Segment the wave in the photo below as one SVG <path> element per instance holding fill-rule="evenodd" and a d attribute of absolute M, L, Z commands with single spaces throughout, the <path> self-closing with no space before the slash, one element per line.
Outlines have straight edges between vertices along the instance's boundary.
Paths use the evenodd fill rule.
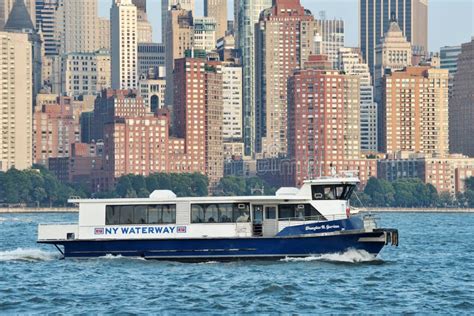
<path fill-rule="evenodd" d="M 133 257 L 119 255 L 107 254 L 105 256 L 101 256 L 97 258 L 99 259 L 114 260 L 137 260 L 146 261 L 146 259 L 142 257 L 135 256 Z"/>
<path fill-rule="evenodd" d="M 25 261 L 30 262 L 55 260 L 60 258 L 60 254 L 55 252 L 48 252 L 40 249 L 34 248 L 18 248 L 14 250 L 0 251 L 0 262 L 5 261 Z"/>
<path fill-rule="evenodd" d="M 291 262 L 304 262 L 321 261 L 326 262 L 349 263 L 377 262 L 381 261 L 380 259 L 364 250 L 350 249 L 346 251 L 341 253 L 333 253 L 329 254 L 315 255 L 307 257 L 297 258 L 291 258 L 291 257 L 283 259 L 280 261 Z"/>
<path fill-rule="evenodd" d="M 0 224 L 8 222 L 13 222 L 30 223 L 34 221 L 30 218 L 26 218 L 8 217 L 0 217 Z"/>

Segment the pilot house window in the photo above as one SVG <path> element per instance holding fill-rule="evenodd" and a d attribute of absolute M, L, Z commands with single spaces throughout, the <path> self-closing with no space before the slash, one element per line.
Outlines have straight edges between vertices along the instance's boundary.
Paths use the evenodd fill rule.
<path fill-rule="evenodd" d="M 348 200 L 352 194 L 352 193 L 356 185 L 312 185 L 312 200 Z"/>

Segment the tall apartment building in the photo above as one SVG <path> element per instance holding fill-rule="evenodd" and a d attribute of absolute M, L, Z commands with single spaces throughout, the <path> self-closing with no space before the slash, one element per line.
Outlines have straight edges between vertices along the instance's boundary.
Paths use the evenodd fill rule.
<path fill-rule="evenodd" d="M 59 39 L 56 33 L 58 20 L 57 10 L 59 6 L 59 0 L 36 0 L 36 29 L 42 33 L 43 39 L 43 45 L 46 56 L 54 56 L 59 54 L 59 48 L 60 44 Z"/>
<path fill-rule="evenodd" d="M 341 19 L 335 19 L 329 20 L 323 19 L 316 21 L 317 29 L 317 34 L 315 38 L 315 47 L 314 52 L 317 54 L 325 55 L 329 56 L 329 60 L 333 63 L 333 68 L 337 70 L 338 64 L 338 54 L 340 48 L 344 47 L 344 21 Z"/>
<path fill-rule="evenodd" d="M 168 12 L 167 10 L 168 15 L 166 31 L 167 33 L 165 46 L 166 60 L 166 75 L 167 80 L 166 105 L 173 105 L 174 92 L 173 83 L 174 83 L 172 74 L 174 69 L 176 59 L 185 57 L 185 51 L 192 48 L 193 40 L 193 18 L 192 11 L 182 9 L 180 5 L 172 6 Z"/>
<path fill-rule="evenodd" d="M 216 40 L 220 39 L 226 35 L 227 27 L 227 0 L 204 0 L 204 15 L 207 17 L 211 17 L 215 19 L 216 23 Z"/>
<path fill-rule="evenodd" d="M 137 64 L 137 9 L 130 0 L 114 0 L 111 10 L 111 50 L 112 80 L 112 88 L 117 89 L 135 89 L 138 81 Z"/>
<path fill-rule="evenodd" d="M 235 63 L 225 62 L 222 66 L 223 88 L 223 136 L 224 142 L 242 142 L 243 133 L 242 128 L 242 69 L 241 65 L 233 64 Z"/>
<path fill-rule="evenodd" d="M 32 118 L 33 96 L 33 85 L 31 73 L 33 67 L 32 46 L 28 34 L 22 33 L 4 32 L 0 32 L 0 64 L 11 66 L 3 68 L 3 78 L 0 87 L 0 141 L 1 145 L 0 154 L 0 170 L 5 171 L 13 167 L 20 170 L 29 168 L 32 164 Z"/>
<path fill-rule="evenodd" d="M 60 77 L 61 85 L 61 89 L 60 94 L 76 98 L 85 95 L 97 95 L 104 89 L 111 88 L 111 62 L 110 53 L 105 50 L 101 50 L 94 53 L 71 53 L 61 56 L 61 73 Z"/>
<path fill-rule="evenodd" d="M 392 19 L 396 19 L 404 35 L 412 45 L 412 48 L 415 53 L 422 52 L 428 52 L 428 0 L 383 0 L 379 1 L 367 0 L 359 0 L 359 41 L 363 57 L 368 64 L 373 75 L 373 68 L 376 62 L 376 46 L 381 43 L 383 37 L 390 27 L 390 23 Z"/>
<path fill-rule="evenodd" d="M 211 17 L 196 17 L 193 21 L 193 38 L 192 45 L 193 49 L 198 50 L 203 50 L 208 52 L 212 51 L 216 49 L 216 26 L 217 26 L 215 18 Z"/>
<path fill-rule="evenodd" d="M 165 61 L 166 55 L 165 45 L 160 43 L 138 43 L 138 57 L 137 61 L 138 67 L 138 72 L 139 76 L 143 75 L 148 73 L 150 69 L 154 69 L 158 68 L 165 67 L 166 63 Z M 163 77 L 166 74 L 162 73 Z"/>
<path fill-rule="evenodd" d="M 98 7 L 97 0 L 77 0 L 73 1 L 61 0 L 57 9 L 56 16 L 56 25 L 57 30 L 56 34 L 60 41 L 60 48 L 59 52 L 62 54 L 73 52 L 92 52 L 99 49 L 97 32 L 99 23 L 98 14 Z"/>
<path fill-rule="evenodd" d="M 97 40 L 97 45 L 98 49 L 104 49 L 110 51 L 110 43 L 111 39 L 110 34 L 110 20 L 108 19 L 99 17 L 98 19 Z"/>
<path fill-rule="evenodd" d="M 395 20 L 392 20 L 389 28 L 381 42 L 376 48 L 376 56 L 374 68 L 371 72 L 373 73 L 375 93 L 375 101 L 380 104 L 382 101 L 382 79 L 386 72 L 389 71 L 401 70 L 411 65 L 412 57 L 412 49 L 411 45 L 404 36 L 398 24 Z"/>
<path fill-rule="evenodd" d="M 402 71 L 396 71 L 385 76 L 383 82 L 383 104 L 379 109 L 379 121 L 381 133 L 379 140 L 382 151 L 391 154 L 401 151 L 406 151 L 442 157 L 448 154 L 449 145 L 448 134 L 448 71 L 428 67 L 408 67 Z"/>
<path fill-rule="evenodd" d="M 377 104 L 374 100 L 374 92 L 370 72 L 367 64 L 363 62 L 363 60 L 358 49 L 350 48 L 340 48 L 339 53 L 339 65 L 338 69 L 349 75 L 353 75 L 358 77 L 360 82 L 360 139 L 361 151 L 364 153 L 372 153 L 377 152 L 378 148 L 377 133 L 378 133 L 377 110 Z"/>
<path fill-rule="evenodd" d="M 262 11 L 272 6 L 272 0 L 243 0 L 239 1 L 235 1 L 236 6 L 235 11 L 237 15 L 237 46 L 240 50 L 242 54 L 243 74 L 243 115 L 244 133 L 245 155 L 253 155 L 255 152 L 256 142 L 256 107 L 255 103 L 256 95 L 255 87 L 256 83 L 255 72 L 256 67 L 255 58 L 255 26 L 258 22 Z"/>
<path fill-rule="evenodd" d="M 255 45 L 256 51 L 256 87 L 256 151 L 261 153 L 266 157 L 274 157 L 286 154 L 287 148 L 287 81 L 293 70 L 301 68 L 308 57 L 312 53 L 315 30 L 314 16 L 300 5 L 300 1 L 275 0 L 272 8 L 262 11 L 256 33 L 256 41 Z"/>
<path fill-rule="evenodd" d="M 474 132 L 474 112 L 473 108 L 474 100 L 474 61 L 474 37 L 470 42 L 462 44 L 462 52 L 458 55 L 457 70 L 453 79 L 453 92 L 449 104 L 450 111 L 449 114 L 449 120 L 450 152 L 455 153 L 461 153 L 470 157 L 474 157 L 474 140 L 472 136 Z"/>
<path fill-rule="evenodd" d="M 174 91 L 174 130 L 177 137 L 185 140 L 184 154 L 181 159 L 181 165 L 189 172 L 199 172 L 204 173 L 208 176 L 212 189 L 223 176 L 223 146 L 222 129 L 223 115 L 222 84 L 222 69 L 219 62 L 208 62 L 201 58 L 183 58 L 176 60 L 174 82 L 175 80 Z"/>
<path fill-rule="evenodd" d="M 16 1 L 22 1 L 24 2 L 31 20 L 35 25 L 36 17 L 36 2 L 38 2 L 39 1 L 31 0 L 0 0 L 0 30 L 3 30 L 3 28 L 7 21 L 11 11 Z"/>
<path fill-rule="evenodd" d="M 293 167 L 290 184 L 301 185 L 303 180 L 319 176 L 329 176 L 335 171 L 340 173 L 344 170 L 357 171 L 362 182 L 376 174 L 376 161 L 360 159 L 359 126 L 360 122 L 359 113 L 360 102 L 359 97 L 360 86 L 358 77 L 353 75 L 345 75 L 330 68 L 331 63 L 326 55 L 311 56 L 303 69 L 296 70 L 289 80 L 288 85 L 288 155 Z"/>
<path fill-rule="evenodd" d="M 48 167 L 48 158 L 70 157 L 71 144 L 80 142 L 80 126 L 74 116 L 73 106 L 69 97 L 58 97 L 52 94 L 38 94 L 34 111 L 33 128 L 33 157 L 34 163 L 41 164 Z"/>
<path fill-rule="evenodd" d="M 162 20 L 161 18 L 162 28 L 162 43 L 167 43 L 168 28 L 169 22 L 168 20 L 170 16 L 168 11 L 172 10 L 173 7 L 179 4 L 180 9 L 187 10 L 185 11 L 190 11 L 192 15 L 195 15 L 195 0 L 161 0 L 161 10 Z"/>

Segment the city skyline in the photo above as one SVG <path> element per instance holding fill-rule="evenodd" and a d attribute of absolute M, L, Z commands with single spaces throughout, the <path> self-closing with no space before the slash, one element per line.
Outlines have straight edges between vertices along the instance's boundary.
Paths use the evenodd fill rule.
<path fill-rule="evenodd" d="M 458 45 L 469 41 L 474 34 L 474 2 L 470 0 L 456 0 L 452 1 L 444 0 L 429 0 L 429 4 L 428 47 L 430 52 L 439 51 L 439 47 Z M 318 18 L 320 11 L 326 11 L 326 18 L 330 19 L 335 18 L 342 18 L 345 23 L 345 45 L 352 47 L 359 46 L 358 23 L 358 0 L 339 0 L 335 1 L 327 0 L 301 0 L 301 4 L 312 12 L 315 17 Z M 153 27 L 153 40 L 160 43 L 161 33 L 161 0 L 148 0 L 147 4 L 148 8 L 148 18 Z M 99 4 L 99 15 L 103 17 L 109 17 L 112 0 L 98 0 Z M 196 16 L 204 16 L 203 0 L 196 0 Z M 228 0 L 228 20 L 233 19 L 233 4 L 234 0 Z M 436 21 L 445 21 L 447 10 L 454 17 L 450 23 L 436 23 Z M 432 34 L 437 34 L 437 36 L 432 36 Z"/>

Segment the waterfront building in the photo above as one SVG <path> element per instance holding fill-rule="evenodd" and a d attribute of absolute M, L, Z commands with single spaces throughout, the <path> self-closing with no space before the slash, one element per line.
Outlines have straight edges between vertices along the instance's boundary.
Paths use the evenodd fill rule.
<path fill-rule="evenodd" d="M 168 12 L 168 19 L 166 20 L 168 24 L 165 30 L 167 33 L 165 45 L 166 66 L 167 82 L 166 104 L 171 106 L 174 104 L 173 97 L 174 99 L 173 76 L 172 76 L 176 59 L 185 57 L 185 51 L 192 48 L 193 42 L 193 18 L 192 11 L 182 9 L 180 5 L 174 5 Z"/>
<path fill-rule="evenodd" d="M 379 141 L 382 151 L 389 154 L 401 151 L 407 151 L 440 157 L 446 156 L 449 148 L 448 133 L 448 71 L 427 66 L 419 66 L 415 67 L 408 67 L 404 70 L 385 75 L 383 82 L 383 102 L 379 112 L 379 123 L 381 134 Z"/>
<path fill-rule="evenodd" d="M 315 28 L 314 18 L 309 11 L 304 9 L 298 0 L 290 2 L 285 0 L 276 0 L 271 8 L 265 9 L 261 14 L 256 33 L 255 54 L 256 78 L 255 84 L 256 94 L 256 151 L 260 153 L 265 157 L 274 157 L 286 154 L 287 150 L 287 81 L 293 70 L 301 68 L 312 51 Z"/>
<path fill-rule="evenodd" d="M 428 51 L 428 46 L 427 42 L 428 36 L 428 0 L 383 0 L 379 1 L 367 0 L 359 0 L 359 41 L 363 58 L 368 64 L 372 75 L 374 75 L 374 66 L 376 63 L 376 48 L 381 42 L 385 34 L 390 29 L 390 24 L 393 19 L 397 20 L 404 37 L 411 43 L 413 51 L 417 54 L 422 54 L 426 55 Z"/>
<path fill-rule="evenodd" d="M 193 36 L 192 45 L 193 49 L 198 50 L 203 50 L 207 52 L 215 51 L 216 47 L 216 22 L 215 18 L 211 17 L 196 17 L 193 21 Z"/>
<path fill-rule="evenodd" d="M 60 79 L 61 85 L 61 94 L 76 98 L 83 95 L 97 95 L 104 89 L 111 87 L 111 60 L 109 52 L 105 50 L 101 50 L 94 53 L 71 53 L 61 56 L 61 75 Z"/>
<path fill-rule="evenodd" d="M 204 0 L 204 15 L 207 17 L 213 17 L 216 22 L 216 34 L 215 36 L 216 40 L 220 39 L 226 35 L 227 27 L 227 0 Z"/>
<path fill-rule="evenodd" d="M 449 120 L 450 152 L 455 153 L 461 153 L 470 157 L 474 157 L 474 140 L 472 136 L 474 133 L 474 93 L 473 95 L 474 87 L 474 37 L 470 42 L 462 44 L 462 52 L 458 55 L 457 70 L 453 78 L 453 92 L 449 102 Z"/>
<path fill-rule="evenodd" d="M 99 17 L 98 20 L 97 41 L 97 45 L 98 49 L 111 51 L 110 50 L 110 43 L 111 39 L 110 34 L 110 20 L 108 19 Z"/>
<path fill-rule="evenodd" d="M 344 47 L 344 21 L 341 19 L 335 19 L 329 20 L 325 19 L 316 20 L 316 27 L 317 33 L 315 37 L 315 44 L 314 53 L 321 55 L 327 55 L 329 59 L 333 64 L 333 68 L 337 70 L 338 64 L 338 56 L 340 48 Z"/>
<path fill-rule="evenodd" d="M 151 43 L 138 43 L 137 54 L 138 75 L 140 76 L 148 73 L 150 69 L 163 68 L 166 64 L 166 52 L 165 45 L 160 43 Z M 162 73 L 163 77 L 166 74 Z"/>
<path fill-rule="evenodd" d="M 235 11 L 237 15 L 237 46 L 240 50 L 242 54 L 243 76 L 243 115 L 244 133 L 245 155 L 252 155 L 255 153 L 256 129 L 256 107 L 255 103 L 256 97 L 255 85 L 256 85 L 255 71 L 256 67 L 255 56 L 255 26 L 258 22 L 262 11 L 272 6 L 272 0 L 241 0 L 233 2 L 236 4 Z"/>
<path fill-rule="evenodd" d="M 376 47 L 376 57 L 374 67 L 371 71 L 373 73 L 375 92 L 375 100 L 379 105 L 382 101 L 382 79 L 387 72 L 390 71 L 402 70 L 406 67 L 411 65 L 412 59 L 412 47 L 409 41 L 404 36 L 398 24 L 395 20 L 392 20 L 390 24 L 389 28 L 381 42 Z"/>
<path fill-rule="evenodd" d="M 161 0 L 161 13 L 162 33 L 161 31 L 162 37 L 162 43 L 167 43 L 168 27 L 169 23 L 168 19 L 170 18 L 169 11 L 174 7 L 179 4 L 180 9 L 187 10 L 185 11 L 190 11 L 193 16 L 195 13 L 195 0 Z"/>
<path fill-rule="evenodd" d="M 360 89 L 360 82 L 358 77 L 353 75 L 345 75 L 330 68 L 332 64 L 324 54 L 316 56 L 311 56 L 303 69 L 296 70 L 289 79 L 288 86 L 288 157 L 291 163 L 291 171 L 286 173 L 290 176 L 289 185 L 301 185 L 304 180 L 320 176 L 331 176 L 334 172 L 353 171 L 357 173 L 363 183 L 376 174 L 376 160 L 361 159 L 359 123 L 360 103 L 359 97 Z"/>
<path fill-rule="evenodd" d="M 114 0 L 111 10 L 111 42 L 112 88 L 117 89 L 135 89 L 138 81 L 137 66 L 137 10 L 130 0 Z"/>
<path fill-rule="evenodd" d="M 339 48 L 339 65 L 338 69 L 349 75 L 354 75 L 359 78 L 360 86 L 360 139 L 361 151 L 364 153 L 376 153 L 378 149 L 377 132 L 378 134 L 377 109 L 377 104 L 374 100 L 374 94 L 370 72 L 367 64 L 363 62 L 362 57 L 358 49 L 350 48 Z"/>
<path fill-rule="evenodd" d="M 73 106 L 69 97 L 58 97 L 52 94 L 38 94 L 33 116 L 33 159 L 34 163 L 41 164 L 48 167 L 48 158 L 70 157 L 70 148 L 73 143 L 80 142 L 80 126 L 74 116 Z"/>
<path fill-rule="evenodd" d="M 33 67 L 32 44 L 27 33 L 7 32 L 0 32 L 0 64 L 10 66 L 3 68 L 3 78 L 0 87 L 0 141 L 1 145 L 0 156 L 0 171 L 6 171 L 13 167 L 20 170 L 30 168 L 32 164 L 32 120 L 33 98 L 33 82 L 31 72 Z"/>

